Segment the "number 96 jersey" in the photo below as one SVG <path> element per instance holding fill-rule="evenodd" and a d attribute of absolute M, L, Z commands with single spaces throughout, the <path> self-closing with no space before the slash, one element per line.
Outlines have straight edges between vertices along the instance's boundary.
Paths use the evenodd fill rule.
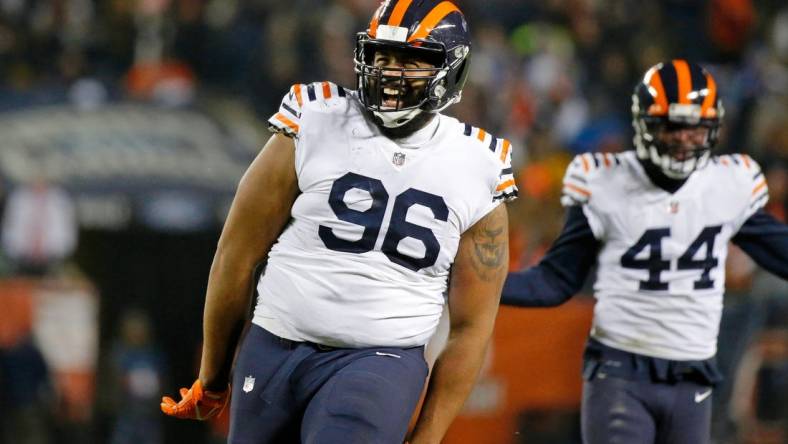
<path fill-rule="evenodd" d="M 258 284 L 259 295 L 253 322 L 281 337 L 339 347 L 416 346 L 426 344 L 437 326 L 442 311 L 449 272 L 463 232 L 505 200 L 517 195 L 510 167 L 511 144 L 447 116 L 437 115 L 428 126 L 398 142 L 383 136 L 367 116 L 355 92 L 327 82 L 304 85 L 294 85 L 269 123 L 272 129 L 295 138 L 295 168 L 300 192 L 291 210 L 292 220 L 271 249 L 265 271 Z"/>
<path fill-rule="evenodd" d="M 746 155 L 717 156 L 707 167 L 692 174 L 681 188 L 672 194 L 652 184 L 633 151 L 613 155 L 599 153 L 578 155 L 570 165 L 564 180 L 563 205 L 581 205 L 594 235 L 602 243 L 597 262 L 598 267 L 594 290 L 597 299 L 591 336 L 607 345 L 630 352 L 672 360 L 693 360 L 710 358 L 715 354 L 725 280 L 725 265 L 728 242 L 751 215 L 765 204 L 768 198 L 766 183 L 758 165 Z"/>

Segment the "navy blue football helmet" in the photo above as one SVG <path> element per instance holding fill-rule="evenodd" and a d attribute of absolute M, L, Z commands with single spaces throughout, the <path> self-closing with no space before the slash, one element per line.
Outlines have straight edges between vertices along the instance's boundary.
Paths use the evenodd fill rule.
<path fill-rule="evenodd" d="M 724 112 L 715 81 L 711 74 L 698 65 L 679 58 L 670 62 L 660 63 L 650 68 L 636 87 L 632 97 L 632 123 L 635 131 L 634 142 L 638 157 L 655 165 L 668 177 L 674 179 L 682 179 L 687 177 L 694 171 L 707 165 L 719 136 L 719 130 Z M 704 142 L 690 149 L 661 142 L 657 136 L 658 132 L 695 127 L 704 127 L 709 129 Z"/>
<path fill-rule="evenodd" d="M 425 0 L 390 0 L 382 3 L 373 16 L 366 32 L 358 33 L 354 59 L 360 100 L 386 127 L 395 128 L 404 125 L 422 112 L 438 112 L 459 101 L 469 70 L 469 59 L 471 48 L 468 26 L 462 12 L 451 1 Z M 405 52 L 432 64 L 435 69 L 413 68 L 383 68 L 374 64 L 374 57 L 378 50 Z M 424 80 L 426 85 L 413 100 L 401 100 L 401 94 L 392 96 L 396 99 L 396 106 L 384 105 L 384 88 L 392 88 L 402 92 L 408 89 L 407 81 Z M 393 99 L 388 97 L 390 103 Z"/>

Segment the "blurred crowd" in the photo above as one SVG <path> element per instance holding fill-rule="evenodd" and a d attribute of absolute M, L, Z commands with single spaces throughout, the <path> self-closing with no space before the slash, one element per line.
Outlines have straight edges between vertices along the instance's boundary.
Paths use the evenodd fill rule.
<path fill-rule="evenodd" d="M 784 221 L 788 218 L 788 6 L 777 0 L 548 0 L 537 2 L 502 0 L 456 0 L 467 16 L 474 39 L 470 78 L 461 102 L 448 113 L 512 141 L 521 197 L 512 207 L 512 268 L 535 264 L 561 229 L 563 213 L 559 200 L 563 171 L 574 154 L 589 151 L 617 152 L 631 148 L 630 95 L 640 76 L 654 63 L 680 57 L 703 64 L 717 79 L 726 111 L 719 152 L 746 152 L 760 162 L 770 185 L 769 211 Z M 377 0 L 289 0 L 0 0 L 0 115 L 52 103 L 69 103 L 77 109 L 96 109 L 107 103 L 130 101 L 175 108 L 200 106 L 262 128 L 292 83 L 330 80 L 352 89 L 356 85 L 352 61 L 355 33 L 365 29 Z M 720 361 L 731 376 L 720 397 L 714 434 L 720 443 L 788 443 L 788 285 L 756 269 L 741 251 L 732 250 L 729 261 L 727 305 L 721 336 Z M 129 307 L 117 329 L 102 332 L 101 367 L 122 380 L 122 394 L 91 394 L 116 406 L 118 397 L 142 403 L 154 400 L 167 366 L 151 338 L 150 314 Z M 23 402 L 3 395 L 19 361 L 37 370 L 26 375 L 45 405 L 50 398 L 44 361 L 28 338 L 0 345 L 0 406 Z M 150 418 L 134 405 L 117 413 L 117 422 L 102 435 L 112 442 L 132 442 L 133 431 L 149 433 L 135 441 L 151 443 L 164 442 L 156 424 L 159 418 Z M 9 233 L 4 249 L 4 275 L 48 275 L 39 258 L 13 257 Z M 9 183 L 0 192 L 5 220 L 12 221 L 15 192 L 35 193 L 42 184 L 27 184 L 27 189 Z M 50 442 L 35 432 L 28 441 L 20 441 L 8 424 L 0 429 L 0 442 Z M 52 261 L 60 265 L 75 248 L 53 252 Z M 34 410 L 29 430 L 38 430 Z"/>

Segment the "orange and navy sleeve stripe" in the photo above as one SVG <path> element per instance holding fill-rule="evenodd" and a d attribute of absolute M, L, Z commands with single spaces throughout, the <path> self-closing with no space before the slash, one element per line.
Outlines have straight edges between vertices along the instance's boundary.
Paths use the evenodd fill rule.
<path fill-rule="evenodd" d="M 561 202 L 564 207 L 586 204 L 590 200 L 592 193 L 589 182 L 590 172 L 595 169 L 606 168 L 620 164 L 620 161 L 616 155 L 607 153 L 584 153 L 576 156 L 568 166 L 563 180 L 563 184 Z"/>
<path fill-rule="evenodd" d="M 466 123 L 462 134 L 477 140 L 490 151 L 500 163 L 501 168 L 493 195 L 493 200 L 511 201 L 517 197 L 518 191 L 513 174 L 512 163 L 512 146 L 509 140 L 501 138 L 497 138 L 482 128 L 478 128 Z"/>
<path fill-rule="evenodd" d="M 278 112 L 268 119 L 269 129 L 274 132 L 280 132 L 291 137 L 299 136 L 303 109 L 308 103 L 320 101 L 325 102 L 335 97 L 347 97 L 347 91 L 341 86 L 328 82 L 315 82 L 308 84 L 296 84 L 292 86 L 281 102 Z"/>
<path fill-rule="evenodd" d="M 769 198 L 769 191 L 767 181 L 758 163 L 747 155 L 736 155 L 728 156 L 738 164 L 742 168 L 746 168 L 747 172 L 752 178 L 749 205 L 749 211 L 753 212 L 765 206 Z"/>

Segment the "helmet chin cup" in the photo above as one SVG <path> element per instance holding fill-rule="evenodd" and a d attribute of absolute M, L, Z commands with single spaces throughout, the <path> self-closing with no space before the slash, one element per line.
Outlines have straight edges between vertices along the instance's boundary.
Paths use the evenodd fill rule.
<path fill-rule="evenodd" d="M 397 128 L 406 124 L 412 120 L 423 111 L 417 107 L 413 109 L 398 111 L 381 111 L 373 110 L 372 112 L 376 118 L 378 118 L 383 126 L 387 128 Z"/>
<path fill-rule="evenodd" d="M 668 178 L 680 180 L 689 177 L 692 173 L 705 167 L 710 159 L 710 149 L 705 150 L 703 153 L 697 156 L 692 156 L 682 160 L 678 160 L 666 153 L 661 153 L 657 146 L 653 144 L 646 146 L 642 144 L 636 144 L 636 148 L 638 157 L 651 163 L 657 167 Z"/>

